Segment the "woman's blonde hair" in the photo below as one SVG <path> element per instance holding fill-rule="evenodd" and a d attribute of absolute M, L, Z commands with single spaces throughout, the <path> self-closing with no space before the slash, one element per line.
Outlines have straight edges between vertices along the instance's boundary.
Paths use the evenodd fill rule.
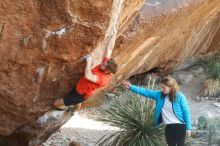
<path fill-rule="evenodd" d="M 174 101 L 176 97 L 176 93 L 179 91 L 179 87 L 176 80 L 171 76 L 169 75 L 163 78 L 161 83 L 168 87 L 171 87 L 171 91 L 168 95 L 169 97 L 169 99 L 172 103 Z M 164 94 L 163 97 L 165 96 Z"/>

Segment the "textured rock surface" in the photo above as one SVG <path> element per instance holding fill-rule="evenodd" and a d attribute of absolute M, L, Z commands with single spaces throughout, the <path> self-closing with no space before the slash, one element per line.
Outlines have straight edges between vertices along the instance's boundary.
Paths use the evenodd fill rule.
<path fill-rule="evenodd" d="M 104 0 L 100 1 L 94 0 L 31 0 L 11 1 L 1 0 L 0 5 L 0 80 L 1 84 L 0 89 L 0 134 L 2 143 L 14 142 L 14 146 L 23 144 L 21 145 L 35 145 L 41 142 L 50 134 L 68 119 L 69 115 L 65 113 L 61 114 L 62 119 L 57 118 L 52 122 L 48 121 L 49 126 L 37 122 L 45 113 L 53 108 L 52 103 L 56 98 L 63 97 L 70 88 L 75 85 L 78 80 L 83 74 L 85 64 L 78 61 L 79 58 L 88 53 L 93 52 L 97 55 L 93 62 L 96 64 L 100 61 L 101 54 L 101 50 L 93 50 L 99 41 L 105 35 L 111 15 L 112 0 Z M 113 54 L 119 64 L 120 68 L 119 72 L 114 76 L 112 82 L 107 89 L 110 89 L 117 85 L 121 80 L 129 77 L 135 74 L 144 72 L 157 66 L 166 72 L 176 67 L 186 60 L 194 56 L 204 56 L 219 51 L 220 45 L 220 0 L 208 0 L 197 2 L 197 0 L 177 0 L 174 2 L 171 0 L 146 0 L 144 4 L 142 0 L 124 0 L 117 27 L 119 32 Z M 99 103 L 98 99 L 95 98 L 83 105 L 88 106 L 94 103 Z"/>

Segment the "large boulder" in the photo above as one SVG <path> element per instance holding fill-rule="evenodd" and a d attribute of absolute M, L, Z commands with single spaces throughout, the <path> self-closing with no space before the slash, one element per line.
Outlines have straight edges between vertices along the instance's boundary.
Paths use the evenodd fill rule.
<path fill-rule="evenodd" d="M 112 13 L 111 11 L 113 0 L 31 0 L 10 1 L 4 0 L 0 0 L 0 7 L 0 80 L 1 84 L 0 89 L 0 144 L 5 145 L 21 146 L 30 145 L 37 145 L 44 140 L 58 128 L 69 119 L 70 115 L 66 113 L 58 114 L 60 118 L 54 118 L 53 112 L 53 101 L 58 98 L 62 97 L 76 84 L 78 80 L 83 74 L 85 63 L 79 62 L 79 58 L 93 51 L 96 56 L 93 61 L 94 65 L 100 62 L 102 54 L 101 48 L 97 50 L 94 49 L 97 44 L 104 36 L 108 27 Z M 112 82 L 105 90 L 110 90 L 119 84 L 121 80 L 136 74 L 142 73 L 156 67 L 167 73 L 177 67 L 183 62 L 193 57 L 207 56 L 218 51 L 220 47 L 220 0 L 175 0 L 158 1 L 150 0 L 124 0 L 117 24 L 118 34 L 115 47 L 113 52 L 113 56 L 119 64 L 119 70 L 117 74 L 112 77 Z M 93 105 L 95 103 L 101 103 L 100 99 L 95 98 L 85 103 L 84 107 Z M 39 123 L 39 119 L 46 117 L 52 117 L 53 121 L 47 120 L 45 124 Z"/>

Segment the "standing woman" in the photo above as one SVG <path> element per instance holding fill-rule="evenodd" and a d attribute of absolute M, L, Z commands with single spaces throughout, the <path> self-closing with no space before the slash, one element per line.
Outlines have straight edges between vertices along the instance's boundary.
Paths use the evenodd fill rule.
<path fill-rule="evenodd" d="M 161 84 L 161 90 L 152 90 L 136 86 L 127 81 L 122 81 L 122 86 L 123 86 L 133 92 L 154 100 L 156 101 L 156 105 L 155 116 L 156 126 L 157 126 L 162 123 L 166 125 L 165 132 L 166 141 L 168 145 L 169 146 L 184 146 L 185 136 L 191 136 L 191 128 L 192 130 L 190 111 L 187 100 L 183 93 L 179 91 L 179 88 L 177 83 L 175 79 L 170 76 L 166 76 L 168 77 L 163 78 Z"/>

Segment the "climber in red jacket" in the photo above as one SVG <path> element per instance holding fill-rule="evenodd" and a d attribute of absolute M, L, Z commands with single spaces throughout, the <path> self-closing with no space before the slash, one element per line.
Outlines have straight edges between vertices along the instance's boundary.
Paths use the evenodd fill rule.
<path fill-rule="evenodd" d="M 64 105 L 67 106 L 74 105 L 73 109 L 74 111 L 79 110 L 80 106 L 81 108 L 81 103 L 91 97 L 96 89 L 103 87 L 109 84 L 111 78 L 110 75 L 111 73 L 115 74 L 117 72 L 118 66 L 115 61 L 114 59 L 110 59 L 111 54 L 114 47 L 116 35 L 115 31 L 111 37 L 106 39 L 102 42 L 101 41 L 101 46 L 97 47 L 106 46 L 104 52 L 105 50 L 103 57 L 101 64 L 100 64 L 92 69 L 91 68 L 92 56 L 90 55 L 86 58 L 87 64 L 85 70 L 85 76 L 81 78 L 80 79 L 75 87 L 67 93 L 67 94 L 64 98 L 58 99 L 54 102 L 54 106 L 58 108 Z"/>

